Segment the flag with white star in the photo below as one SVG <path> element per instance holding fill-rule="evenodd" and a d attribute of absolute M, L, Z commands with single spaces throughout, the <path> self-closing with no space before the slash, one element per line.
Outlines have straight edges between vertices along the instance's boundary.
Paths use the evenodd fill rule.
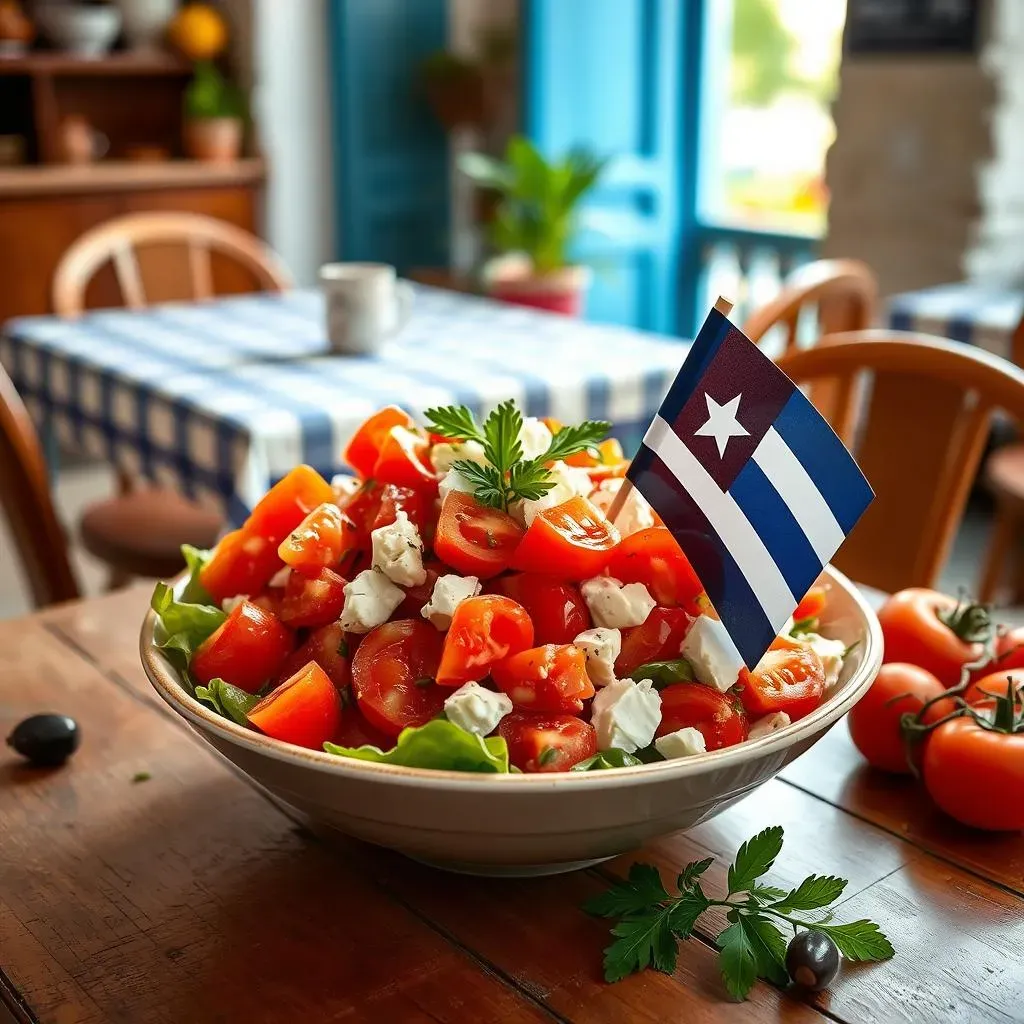
<path fill-rule="evenodd" d="M 719 310 L 711 310 L 630 467 L 628 478 L 655 509 L 687 555 L 746 666 L 753 668 L 872 500 L 874 493 L 848 450 L 797 386 Z"/>

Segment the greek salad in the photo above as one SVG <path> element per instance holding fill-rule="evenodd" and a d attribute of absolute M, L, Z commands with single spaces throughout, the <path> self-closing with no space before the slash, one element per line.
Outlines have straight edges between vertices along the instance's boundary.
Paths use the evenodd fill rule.
<path fill-rule="evenodd" d="M 230 720 L 281 741 L 346 757 L 424 768 L 504 773 L 602 770 L 700 754 L 762 737 L 812 712 L 838 677 L 846 652 L 842 642 L 821 636 L 817 624 L 827 596 L 819 587 L 807 593 L 787 627 L 753 672 L 745 668 L 684 553 L 644 498 L 632 487 L 613 524 L 606 515 L 624 481 L 629 461 L 602 421 L 571 425 L 525 416 L 506 401 L 479 423 L 466 407 L 427 409 L 422 427 L 398 407 L 383 408 L 360 426 L 343 455 L 353 473 L 328 481 L 308 466 L 298 466 L 267 493 L 242 527 L 226 535 L 210 553 L 187 548 L 188 578 L 176 589 L 159 583 L 153 597 L 158 643 L 198 700 Z"/>

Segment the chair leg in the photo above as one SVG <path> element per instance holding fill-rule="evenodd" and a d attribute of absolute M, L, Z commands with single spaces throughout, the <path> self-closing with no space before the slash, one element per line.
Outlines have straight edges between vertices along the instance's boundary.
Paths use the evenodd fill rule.
<path fill-rule="evenodd" d="M 1018 523 L 1017 518 L 1004 503 L 997 505 L 994 525 L 983 567 L 978 589 L 977 599 L 984 603 L 992 603 L 998 591 L 1018 533 Z"/>

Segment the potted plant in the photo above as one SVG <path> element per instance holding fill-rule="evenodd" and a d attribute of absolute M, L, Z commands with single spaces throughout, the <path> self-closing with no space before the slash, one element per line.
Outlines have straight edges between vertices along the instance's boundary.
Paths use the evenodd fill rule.
<path fill-rule="evenodd" d="M 241 153 L 245 113 L 245 100 L 241 89 L 229 81 L 212 61 L 205 60 L 196 62 L 193 78 L 185 93 L 184 147 L 187 156 L 201 161 L 222 163 L 236 161 Z"/>
<path fill-rule="evenodd" d="M 571 150 L 562 160 L 547 161 L 530 141 L 517 135 L 509 140 L 504 160 L 497 160 L 478 153 L 464 154 L 459 161 L 460 169 L 478 185 L 496 190 L 501 197 L 493 222 L 488 227 L 489 237 L 497 252 L 515 257 L 502 263 L 489 280 L 489 292 L 501 300 L 578 316 L 589 280 L 589 269 L 570 262 L 570 251 L 578 229 L 578 212 L 581 201 L 597 183 L 606 162 L 581 149 Z"/>

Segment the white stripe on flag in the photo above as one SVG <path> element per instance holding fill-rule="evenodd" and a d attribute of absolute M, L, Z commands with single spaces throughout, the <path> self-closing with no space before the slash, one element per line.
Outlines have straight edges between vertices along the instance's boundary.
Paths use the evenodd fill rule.
<path fill-rule="evenodd" d="M 753 459 L 763 472 L 789 509 L 823 565 L 829 561 L 844 541 L 845 534 L 824 498 L 800 462 L 774 427 L 770 427 L 753 453 Z"/>
<path fill-rule="evenodd" d="M 750 586 L 770 623 L 776 631 L 780 630 L 798 603 L 777 565 L 756 531 L 732 496 L 723 491 L 697 459 L 676 435 L 660 415 L 655 417 L 644 438 L 644 443 L 658 455 L 679 482 L 696 502 L 724 544 Z"/>

